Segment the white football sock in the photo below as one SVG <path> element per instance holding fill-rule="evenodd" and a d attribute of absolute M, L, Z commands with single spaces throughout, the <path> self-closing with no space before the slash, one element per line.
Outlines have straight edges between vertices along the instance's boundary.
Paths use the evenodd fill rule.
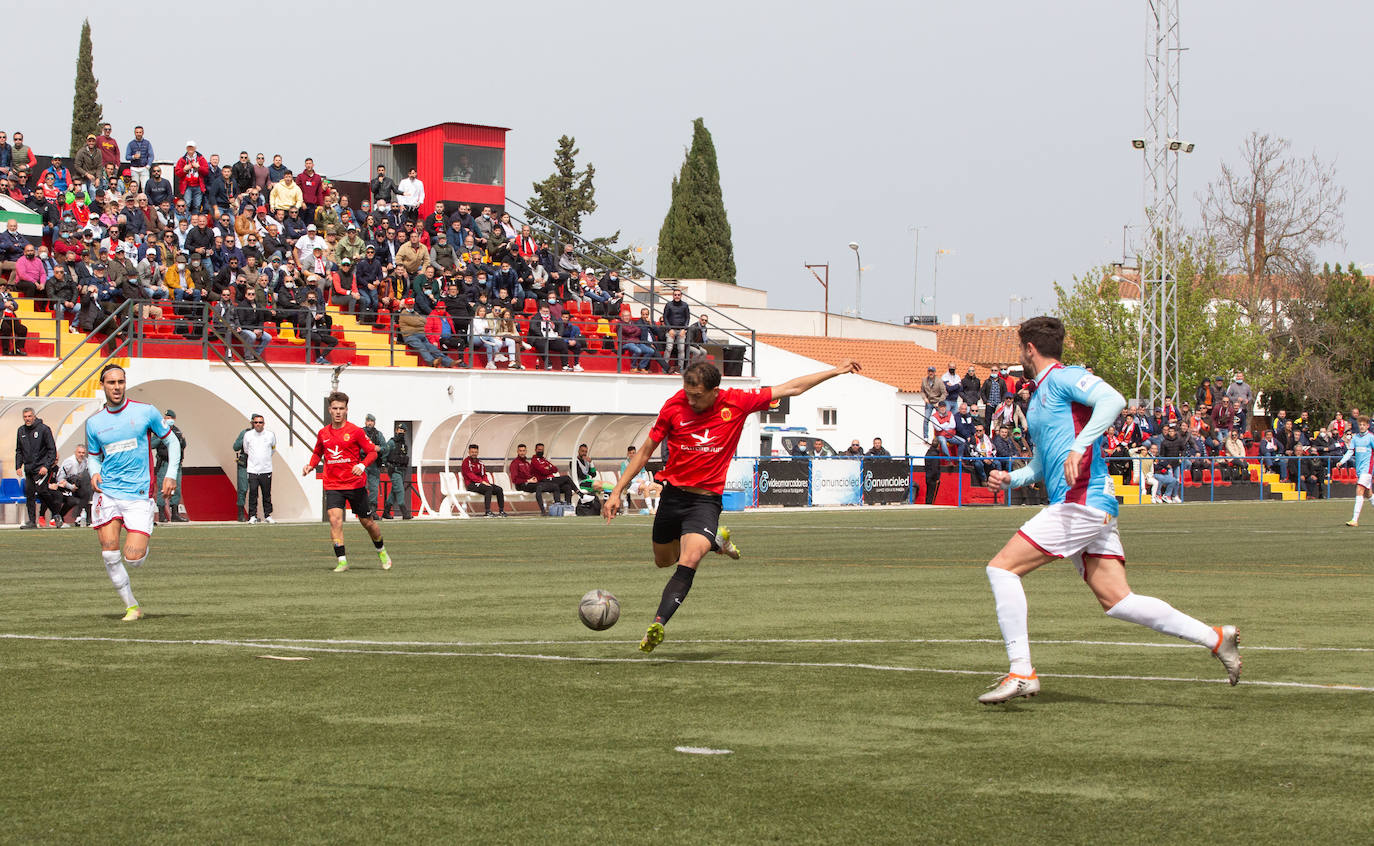
<path fill-rule="evenodd" d="M 111 551 L 102 551 L 102 557 L 110 579 L 127 607 L 133 607 L 138 604 L 130 587 L 128 574 L 122 562 L 122 553 L 116 549 Z"/>
<path fill-rule="evenodd" d="M 1217 631 L 1204 623 L 1179 611 L 1160 599 L 1136 594 L 1132 592 L 1105 612 L 1108 616 L 1142 625 L 1159 632 L 1178 637 L 1214 650 L 1220 640 Z"/>
<path fill-rule="evenodd" d="M 1364 504 L 1364 498 L 1357 495 L 1355 499 L 1352 521 L 1357 522 L 1363 506 Z"/>
<path fill-rule="evenodd" d="M 986 570 L 995 601 L 996 612 L 1000 629 L 1003 636 L 1010 665 L 1010 672 L 1028 676 L 1033 670 L 1030 657 L 1028 630 L 1028 608 L 1021 578 L 1009 571 L 988 565 Z"/>

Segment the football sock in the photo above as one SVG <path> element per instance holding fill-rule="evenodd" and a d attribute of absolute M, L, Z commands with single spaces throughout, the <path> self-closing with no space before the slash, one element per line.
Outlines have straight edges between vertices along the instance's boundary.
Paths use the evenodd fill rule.
<path fill-rule="evenodd" d="M 1010 571 L 988 565 L 986 569 L 994 597 L 998 624 L 1004 639 L 1011 672 L 1021 675 L 1029 675 L 1033 669 L 1031 664 L 1028 631 L 1028 607 L 1021 578 Z"/>
<path fill-rule="evenodd" d="M 1355 499 L 1353 515 L 1352 520 L 1357 523 L 1364 503 L 1364 498 L 1357 495 Z"/>
<path fill-rule="evenodd" d="M 1217 631 L 1204 623 L 1177 610 L 1162 600 L 1152 597 L 1140 595 L 1132 592 L 1105 612 L 1111 617 L 1136 623 L 1150 628 L 1161 633 L 1170 635 L 1214 649 L 1220 640 Z"/>
<path fill-rule="evenodd" d="M 133 607 L 138 604 L 130 587 L 128 573 L 122 562 L 122 553 L 116 549 L 109 551 L 102 551 L 102 558 L 109 577 L 120 596 L 126 607 Z"/>
<path fill-rule="evenodd" d="M 339 563 L 346 563 L 345 546 L 340 544 L 341 545 L 333 545 L 334 552 Z"/>
<path fill-rule="evenodd" d="M 665 587 L 655 621 L 663 624 L 667 623 L 684 600 L 691 587 L 696 570 L 679 564 Z"/>
<path fill-rule="evenodd" d="M 378 539 L 373 541 L 374 548 L 380 552 L 384 549 L 384 539 Z"/>

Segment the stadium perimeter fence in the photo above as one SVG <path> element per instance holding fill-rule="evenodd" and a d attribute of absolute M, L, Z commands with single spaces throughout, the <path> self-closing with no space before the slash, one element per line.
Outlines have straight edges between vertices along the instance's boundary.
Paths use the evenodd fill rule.
<path fill-rule="evenodd" d="M 732 460 L 725 488 L 727 508 L 767 506 L 807 507 L 812 506 L 908 504 L 923 502 L 932 479 L 939 479 L 935 503 L 959 506 L 1033 504 L 1044 501 L 1042 485 L 1039 494 L 991 490 L 985 480 L 992 469 L 1011 470 L 1029 459 L 1025 457 L 857 456 L 835 455 L 831 456 L 771 456 L 737 457 Z M 1340 465 L 1340 455 L 1321 456 L 1233 457 L 1189 457 L 1164 460 L 1132 457 L 1106 459 L 1117 499 L 1125 503 L 1163 502 L 1163 497 L 1175 490 L 1182 503 L 1255 500 L 1296 501 L 1346 496 L 1354 493 L 1356 471 Z"/>

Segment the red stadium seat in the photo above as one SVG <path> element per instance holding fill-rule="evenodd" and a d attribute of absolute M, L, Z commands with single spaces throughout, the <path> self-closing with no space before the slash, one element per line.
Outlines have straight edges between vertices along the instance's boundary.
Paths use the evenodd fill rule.
<path fill-rule="evenodd" d="M 524 306 L 523 310 L 525 314 L 533 314 L 537 313 L 537 304 L 535 299 L 531 298 L 526 298 L 524 301 Z"/>

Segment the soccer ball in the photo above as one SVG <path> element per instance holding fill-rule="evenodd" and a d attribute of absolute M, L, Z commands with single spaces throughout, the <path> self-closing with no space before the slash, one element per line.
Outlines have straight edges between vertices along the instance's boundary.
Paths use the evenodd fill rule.
<path fill-rule="evenodd" d="M 620 605 L 615 596 L 606 591 L 597 589 L 587 592 L 580 601 L 578 611 L 579 618 L 584 625 L 595 631 L 600 631 L 608 629 L 616 623 L 619 617 Z"/>

